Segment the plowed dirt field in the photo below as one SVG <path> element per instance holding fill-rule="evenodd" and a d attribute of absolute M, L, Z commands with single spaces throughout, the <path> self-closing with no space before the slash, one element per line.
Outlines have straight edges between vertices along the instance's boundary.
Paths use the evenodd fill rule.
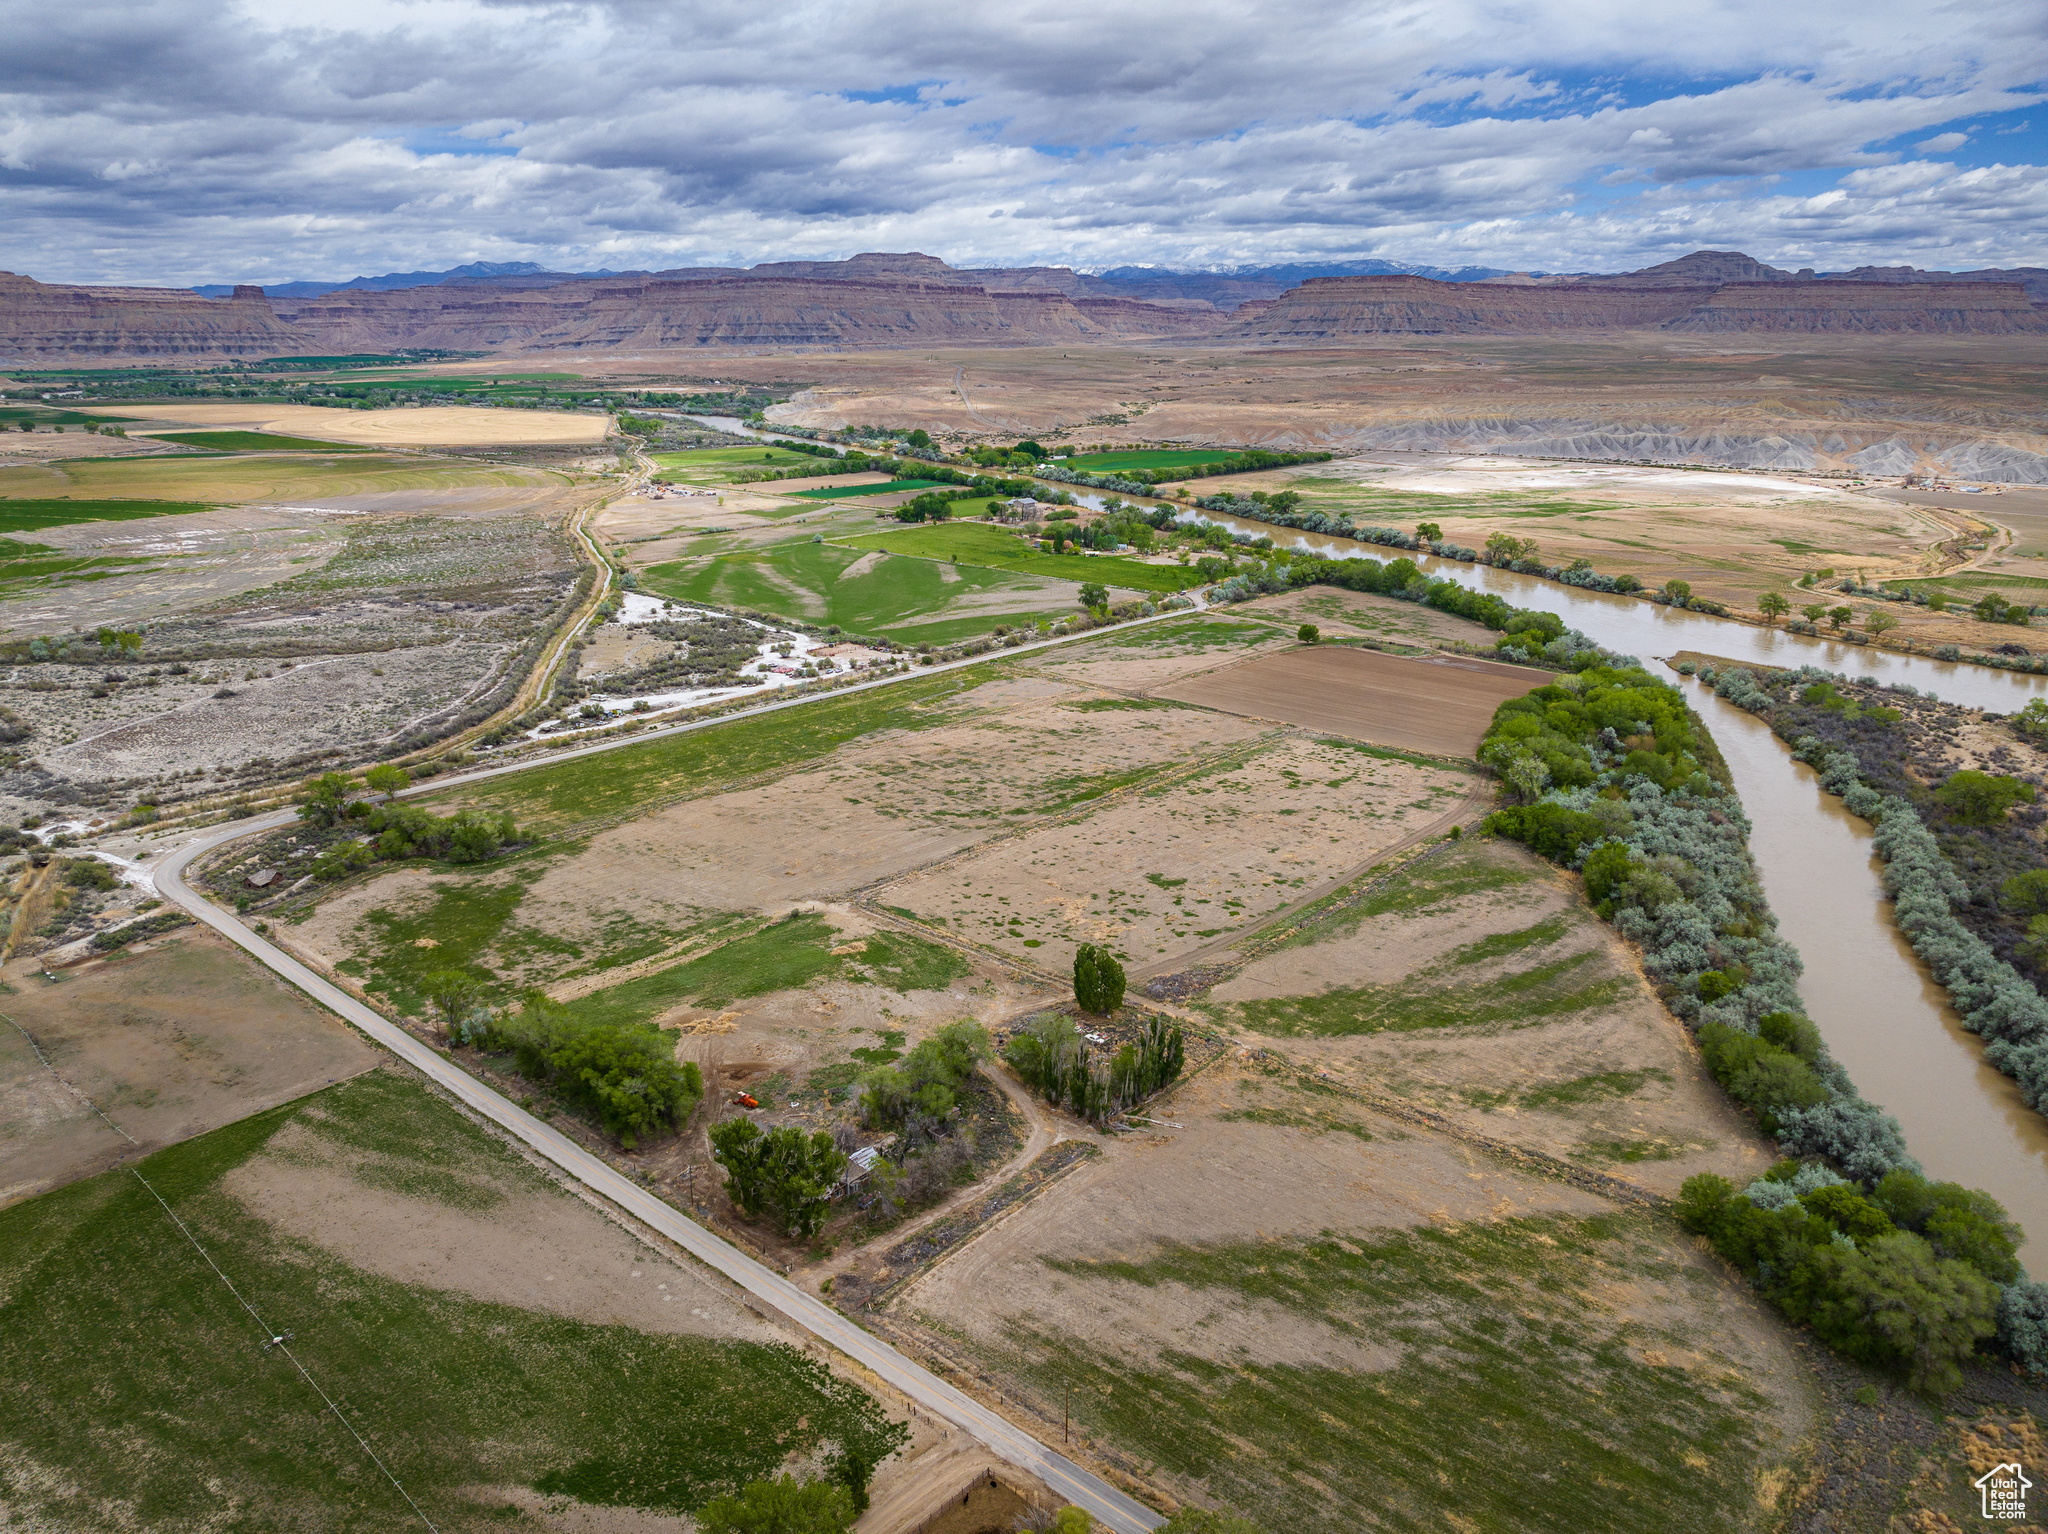
<path fill-rule="evenodd" d="M 1350 648 L 1302 649 L 1259 657 L 1157 690 L 1153 695 L 1237 714 L 1295 724 L 1376 744 L 1442 755 L 1472 756 L 1498 704 L 1547 683 L 1550 674 L 1535 669 L 1462 658 L 1415 659 Z"/>

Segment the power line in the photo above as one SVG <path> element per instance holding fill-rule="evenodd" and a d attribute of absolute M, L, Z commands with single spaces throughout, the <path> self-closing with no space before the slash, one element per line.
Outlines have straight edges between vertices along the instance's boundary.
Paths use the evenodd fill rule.
<path fill-rule="evenodd" d="M 162 1197 L 134 1167 L 130 1169 L 139 1181 L 149 1191 L 178 1229 L 194 1247 L 234 1297 L 262 1330 L 268 1346 L 274 1346 L 291 1361 L 302 1377 L 355 1439 L 365 1454 L 387 1478 L 432 1534 L 438 1534 L 437 1528 L 397 1479 L 290 1349 L 287 1334 L 274 1333 Z"/>
<path fill-rule="evenodd" d="M 289 1346 L 290 1334 L 274 1333 L 206 1251 L 202 1244 L 136 1167 L 130 1170 L 157 1202 L 263 1332 L 266 1347 L 276 1347 L 292 1364 L 404 1499 L 432 1534 L 438 1534 L 437 1528 L 291 1350 Z M 87 1095 L 60 1074 L 31 1034 L 16 1020 L 6 1014 L 0 1013 L 27 1041 L 38 1059 L 55 1079 L 133 1146 L 140 1143 L 112 1121 Z"/>

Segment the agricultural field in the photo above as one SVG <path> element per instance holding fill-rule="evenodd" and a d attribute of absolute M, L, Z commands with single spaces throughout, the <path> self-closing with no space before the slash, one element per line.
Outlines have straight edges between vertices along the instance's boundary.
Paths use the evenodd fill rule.
<path fill-rule="evenodd" d="M 899 479 L 870 484 L 835 485 L 791 492 L 795 497 L 803 499 L 846 499 L 924 490 L 938 486 L 943 482 L 923 479 Z"/>
<path fill-rule="evenodd" d="M 42 465 L 0 468 L 0 512 L 7 501 L 75 500 L 95 504 L 111 500 L 172 501 L 218 506 L 274 501 L 348 501 L 362 497 L 458 491 L 477 501 L 477 492 L 498 492 L 500 501 L 530 500 L 534 491 L 558 490 L 568 483 L 563 476 L 540 470 L 439 461 L 410 455 L 365 454 L 323 459 L 316 454 L 302 457 L 161 455 L 144 458 L 53 461 Z"/>
<path fill-rule="evenodd" d="M 1125 556 L 1072 553 L 1058 555 L 1033 549 L 1010 531 L 983 523 L 948 522 L 847 538 L 849 546 L 1038 575 L 1099 582 L 1114 589 L 1142 593 L 1173 593 L 1203 584 L 1197 571 L 1178 565 L 1145 563 Z"/>
<path fill-rule="evenodd" d="M 153 434 L 154 440 L 218 451 L 362 452 L 370 449 L 334 442 L 255 431 L 218 431 L 214 432 L 158 432 Z"/>
<path fill-rule="evenodd" d="M 995 1389 L 1055 1431 L 1069 1410 L 1076 1440 L 1095 1456 L 1199 1505 L 1221 1506 L 1287 1531 L 1468 1527 L 1559 1531 L 1743 1530 L 1769 1520 L 1810 1414 L 1800 1355 L 1748 1296 L 1667 1221 L 1573 1186 L 1515 1172 L 1451 1140 L 1375 1114 L 1308 1076 L 1271 1063 L 1229 1061 L 1176 1090 L 1157 1116 L 1174 1122 L 1119 1143 L 915 1281 L 886 1312 L 894 1332 L 992 1378 Z"/>
<path fill-rule="evenodd" d="M 1546 683 L 1549 673 L 1485 660 L 1437 656 L 1410 658 L 1343 646 L 1323 646 L 1246 660 L 1155 692 L 1157 697 L 1310 727 L 1389 747 L 1455 757 L 1473 757 L 1498 705 Z"/>
<path fill-rule="evenodd" d="M 10 993 L 0 1000 L 0 1130 L 0 1205 L 42 1192 L 136 1154 L 158 1149 L 315 1091 L 371 1068 L 379 1057 L 358 1036 L 210 932 L 189 925 L 45 979 L 41 960 L 17 960 L 0 970 Z M 58 1071 L 119 1123 L 134 1146 L 52 1079 L 31 1048 L 24 1030 Z"/>
<path fill-rule="evenodd" d="M 646 567 L 641 589 L 676 600 L 767 613 L 818 624 L 835 624 L 854 634 L 883 635 L 909 643 L 944 643 L 1001 625 L 1032 624 L 1079 610 L 1079 580 L 1055 580 L 974 566 L 806 540 L 716 553 Z"/>
<path fill-rule="evenodd" d="M 610 418 L 605 414 L 454 406 L 427 406 L 397 410 L 363 410 L 255 401 L 195 401 L 172 404 L 120 404 L 123 419 L 145 422 L 156 428 L 205 430 L 226 429 L 335 440 L 370 447 L 493 447 L 603 444 L 610 430 Z"/>
<path fill-rule="evenodd" d="M 0 1405 L 0 1432 L 9 1444 L 9 1506 L 32 1524 L 80 1530 L 197 1525 L 228 1505 L 251 1527 L 400 1528 L 412 1517 L 400 1492 L 367 1458 L 358 1434 L 434 1525 L 449 1530 L 621 1527 L 682 1532 L 682 1514 L 751 1480 L 793 1469 L 816 1475 L 840 1447 L 883 1459 L 919 1448 L 900 1412 L 814 1359 L 795 1334 L 749 1310 L 723 1281 L 616 1225 L 396 1067 L 385 1067 L 0 1212 L 0 1365 L 16 1386 Z M 298 1369 L 339 1405 L 340 1423 Z M 288 1350 L 264 1347 L 266 1332 L 286 1336 Z"/>
<path fill-rule="evenodd" d="M 1629 954 L 1586 906 L 1574 883 L 1515 844 L 1477 838 L 1334 894 L 1276 933 L 1220 961 L 1203 1006 L 1215 1023 L 1306 1069 L 1328 1071 L 1339 1083 L 1396 1094 L 1479 1133 L 1618 1174 L 1672 1196 L 1686 1176 L 1708 1169 L 1741 1181 L 1762 1174 L 1775 1152 L 1696 1065 L 1688 1036 L 1643 982 Z"/>
<path fill-rule="evenodd" d="M 800 468 L 815 468 L 821 476 L 831 473 L 830 461 L 765 442 L 750 445 L 652 454 L 652 459 L 661 472 L 659 477 L 680 484 L 739 484 L 739 476 L 746 471 L 764 469 L 783 471 Z"/>

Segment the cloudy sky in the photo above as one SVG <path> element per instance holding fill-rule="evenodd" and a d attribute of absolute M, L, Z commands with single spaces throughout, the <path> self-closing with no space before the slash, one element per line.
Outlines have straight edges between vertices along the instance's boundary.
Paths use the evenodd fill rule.
<path fill-rule="evenodd" d="M 9 5 L 0 62 L 0 266 L 58 282 L 284 281 L 523 259 L 570 270 L 728 264 L 918 248 L 961 264 L 1224 265 L 1357 257 L 1559 271 L 1628 269 L 1699 248 L 1737 248 L 1788 267 L 2048 265 L 2048 32 L 2040 0 L 1661 0 L 1444 0 L 1335 4 L 1303 0 L 1028 0 L 764 5 L 723 0 L 526 3 L 522 0 L 89 0 L 85 5 Z"/>

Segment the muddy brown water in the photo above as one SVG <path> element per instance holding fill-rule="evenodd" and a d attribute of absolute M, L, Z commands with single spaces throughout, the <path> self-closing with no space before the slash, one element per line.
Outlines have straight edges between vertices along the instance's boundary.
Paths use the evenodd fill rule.
<path fill-rule="evenodd" d="M 2015 1084 L 1987 1064 L 1982 1050 L 1892 922 L 1868 823 L 1850 815 L 1763 722 L 1696 686 L 1687 692 L 1720 745 L 1753 828 L 1750 845 L 1782 933 L 1802 953 L 1806 1009 L 1864 1096 L 1898 1116 L 1912 1151 L 1931 1175 L 1986 1189 L 2031 1233 L 2048 1233 L 2048 1119 L 2026 1107 Z M 1948 701 L 2008 714 L 2048 690 L 2048 679 L 1877 651 L 1871 647 L 1769 630 L 1494 569 L 1423 556 L 1417 562 L 1429 576 L 1496 593 L 1516 605 L 1552 612 L 1606 647 L 1660 665 L 1658 658 L 1689 649 L 1770 667 L 1810 666 L 1916 687 Z M 1400 551 L 1223 517 L 1200 518 L 1334 557 L 1400 558 Z"/>

